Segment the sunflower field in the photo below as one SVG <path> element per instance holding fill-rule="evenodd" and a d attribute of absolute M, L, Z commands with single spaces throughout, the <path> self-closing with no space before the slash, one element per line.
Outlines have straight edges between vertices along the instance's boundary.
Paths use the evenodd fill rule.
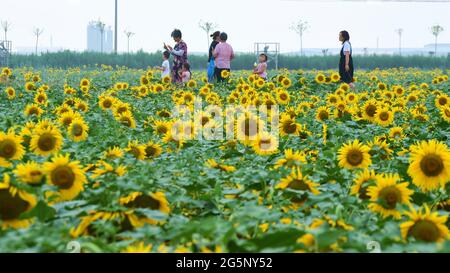
<path fill-rule="evenodd" d="M 258 78 L 249 71 L 233 71 L 224 83 L 208 84 L 204 73 L 194 72 L 192 80 L 184 85 L 173 84 L 170 78 L 160 78 L 160 72 L 107 66 L 65 69 L 2 68 L 0 78 L 0 252 L 262 252 L 450 252 L 449 218 L 450 204 L 450 103 L 448 75 L 450 71 L 406 69 L 360 71 L 355 74 L 356 89 L 343 84 L 335 71 L 271 70 L 269 80 Z"/>

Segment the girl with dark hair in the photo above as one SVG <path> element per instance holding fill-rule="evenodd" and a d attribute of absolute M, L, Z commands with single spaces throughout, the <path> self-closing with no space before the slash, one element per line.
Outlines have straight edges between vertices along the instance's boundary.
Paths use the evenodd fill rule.
<path fill-rule="evenodd" d="M 172 81 L 177 83 L 181 83 L 182 81 L 182 77 L 181 79 L 179 71 L 180 72 L 182 68 L 185 63 L 188 63 L 187 51 L 187 47 L 186 43 L 182 40 L 182 34 L 180 30 L 176 29 L 172 32 L 171 37 L 175 40 L 176 44 L 174 48 L 164 43 L 164 48 L 168 51 L 174 56 L 173 60 L 172 73 Z"/>
<path fill-rule="evenodd" d="M 353 79 L 354 69 L 352 55 L 352 49 L 349 39 L 350 41 L 350 36 L 348 32 L 344 30 L 339 33 L 339 41 L 341 41 L 343 46 L 340 52 L 339 72 L 340 76 L 342 82 L 349 84 L 351 88 L 354 88 Z"/>
<path fill-rule="evenodd" d="M 259 55 L 259 62 L 253 72 L 253 73 L 257 75 L 265 80 L 267 80 L 267 66 L 268 56 L 265 54 L 263 53 Z"/>

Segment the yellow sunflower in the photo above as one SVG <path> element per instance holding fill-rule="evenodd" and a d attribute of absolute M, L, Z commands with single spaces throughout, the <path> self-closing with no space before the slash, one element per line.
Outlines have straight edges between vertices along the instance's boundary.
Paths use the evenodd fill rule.
<path fill-rule="evenodd" d="M 277 160 L 274 167 L 276 169 L 280 168 L 284 166 L 289 167 L 293 167 L 298 165 L 302 163 L 306 163 L 307 162 L 305 153 L 303 152 L 297 151 L 293 151 L 292 149 L 288 149 L 284 151 L 284 157 Z"/>
<path fill-rule="evenodd" d="M 104 153 L 104 157 L 110 159 L 120 158 L 123 157 L 124 154 L 121 148 L 116 146 L 112 147 L 109 147 Z"/>
<path fill-rule="evenodd" d="M 257 135 L 257 137 L 252 146 L 254 151 L 259 155 L 260 155 L 264 156 L 273 154 L 278 152 L 279 141 L 277 137 L 267 132 L 262 132 Z"/>
<path fill-rule="evenodd" d="M 128 208 L 147 208 L 153 210 L 157 210 L 165 214 L 169 214 L 171 210 L 170 211 L 169 203 L 164 193 L 162 192 L 149 193 L 147 194 L 140 192 L 134 192 L 119 199 L 119 203 L 124 206 Z"/>
<path fill-rule="evenodd" d="M 374 116 L 374 121 L 378 124 L 382 126 L 387 126 L 393 123 L 394 119 L 394 112 L 393 112 L 386 108 L 378 108 Z"/>
<path fill-rule="evenodd" d="M 85 141 L 88 137 L 88 135 L 89 127 L 82 118 L 78 118 L 73 120 L 67 130 L 68 132 L 69 137 L 76 142 Z"/>
<path fill-rule="evenodd" d="M 376 175 L 374 170 L 364 169 L 364 170 L 358 173 L 353 181 L 354 183 L 352 187 L 351 186 L 350 194 L 358 196 L 361 199 L 369 199 L 369 195 L 368 197 L 367 192 L 368 187 L 375 183 L 378 176 Z"/>
<path fill-rule="evenodd" d="M 437 96 L 435 100 L 435 104 L 437 108 L 440 108 L 445 106 L 450 105 L 450 100 L 449 96 L 445 94 L 440 94 L 442 95 Z"/>
<path fill-rule="evenodd" d="M 437 212 L 431 212 L 429 207 L 425 203 L 425 206 L 420 208 L 417 212 L 411 205 L 410 211 L 405 213 L 409 218 L 409 220 L 400 224 L 400 228 L 402 237 L 406 240 L 407 238 L 412 237 L 419 241 L 430 242 L 442 242 L 449 239 L 449 231 L 446 225 L 448 219 L 448 215 L 441 215 Z"/>
<path fill-rule="evenodd" d="M 128 112 L 123 112 L 115 116 L 116 120 L 123 125 L 130 128 L 136 128 L 136 123 L 132 113 L 127 111 Z"/>
<path fill-rule="evenodd" d="M 213 168 L 218 169 L 227 172 L 233 172 L 237 169 L 234 166 L 222 164 L 217 163 L 214 159 L 208 159 L 206 163 L 206 166 L 210 168 Z"/>
<path fill-rule="evenodd" d="M 146 245 L 144 242 L 140 242 L 128 246 L 120 252 L 125 253 L 150 253 L 152 249 L 153 245 L 151 244 Z"/>
<path fill-rule="evenodd" d="M 146 145 L 140 144 L 137 140 L 135 141 L 130 141 L 128 144 L 127 148 L 125 148 L 125 151 L 133 155 L 133 157 L 137 159 L 138 160 L 144 160 L 146 157 L 146 153 L 145 148 L 146 150 Z"/>
<path fill-rule="evenodd" d="M 56 153 L 60 150 L 63 142 L 63 138 L 60 132 L 56 127 L 52 127 L 42 128 L 37 127 L 34 132 L 31 138 L 30 145 L 31 149 L 35 154 L 45 156 Z"/>
<path fill-rule="evenodd" d="M 258 117 L 253 114 L 249 113 L 242 113 L 237 120 L 237 123 L 235 128 L 236 132 L 237 139 L 244 142 L 244 144 L 250 144 L 252 141 L 256 140 L 258 134 L 262 131 L 264 127 L 264 123 Z"/>
<path fill-rule="evenodd" d="M 450 106 L 443 106 L 442 108 L 441 106 L 440 112 L 442 117 L 446 122 L 450 122 Z"/>
<path fill-rule="evenodd" d="M 153 124 L 153 128 L 155 132 L 159 135 L 163 135 L 167 133 L 171 129 L 172 123 L 172 122 L 165 121 L 155 120 Z"/>
<path fill-rule="evenodd" d="M 38 106 L 40 105 L 34 104 L 28 104 L 25 109 L 24 112 L 25 116 L 34 116 L 32 115 L 39 117 L 44 113 L 44 111 L 43 109 Z"/>
<path fill-rule="evenodd" d="M 349 142 L 343 145 L 343 147 L 339 149 L 338 154 L 339 166 L 345 168 L 349 169 L 358 168 L 366 168 L 372 164 L 371 157 L 369 153 L 370 149 L 368 146 L 364 145 L 357 140 L 352 141 L 354 142 Z"/>
<path fill-rule="evenodd" d="M 279 126 L 280 130 L 281 136 L 290 135 L 299 135 L 299 133 L 301 129 L 301 125 L 296 122 L 295 117 L 291 117 L 290 115 L 284 114 L 281 117 Z"/>
<path fill-rule="evenodd" d="M 0 182 L 0 226 L 2 229 L 15 228 L 15 229 L 24 228 L 28 227 L 31 223 L 32 219 L 22 219 L 20 217 L 23 213 L 31 211 L 37 204 L 37 200 L 35 196 L 30 194 L 25 191 L 16 188 L 10 184 L 10 179 L 9 175 L 5 173 L 3 177 L 3 181 Z"/>
<path fill-rule="evenodd" d="M 422 190 L 425 192 L 438 189 L 440 187 L 444 188 L 446 183 L 450 180 L 450 152 L 446 144 L 435 140 L 423 141 L 410 147 L 411 152 L 410 159 L 410 164 L 408 169 L 408 173 L 412 178 L 412 182 Z"/>
<path fill-rule="evenodd" d="M 391 216 L 398 220 L 401 216 L 401 212 L 397 210 L 398 206 L 403 204 L 408 206 L 410 203 L 411 196 L 414 192 L 408 188 L 409 183 L 406 182 L 402 183 L 398 183 L 400 180 L 400 176 L 397 174 L 383 174 L 376 179 L 377 183 L 373 186 L 370 186 L 367 190 L 367 194 L 370 198 L 371 203 L 369 204 L 368 208 L 373 211 L 381 214 L 385 218 Z"/>
<path fill-rule="evenodd" d="M 34 185 L 39 184 L 42 182 L 42 178 L 44 177 L 44 171 L 41 165 L 35 162 L 30 162 L 25 163 L 17 165 L 15 171 L 14 169 L 14 173 L 20 181 L 26 183 Z"/>
<path fill-rule="evenodd" d="M 389 138 L 392 139 L 396 140 L 404 138 L 403 129 L 402 127 L 394 127 L 389 130 Z"/>
<path fill-rule="evenodd" d="M 99 105 L 103 110 L 110 109 L 111 109 L 116 101 L 117 100 L 113 97 L 109 96 L 103 96 L 99 98 Z"/>
<path fill-rule="evenodd" d="M 373 99 L 369 99 L 363 106 L 362 117 L 367 120 L 369 121 L 373 121 L 375 118 L 375 114 L 377 113 L 378 107 L 378 102 L 375 100 Z"/>
<path fill-rule="evenodd" d="M 145 157 L 149 159 L 158 157 L 162 152 L 162 148 L 159 144 L 149 141 L 145 146 Z"/>
<path fill-rule="evenodd" d="M 69 110 L 61 114 L 60 115 L 59 121 L 62 126 L 66 126 L 66 127 L 70 126 L 70 125 L 74 119 L 81 118 L 82 118 L 81 114 L 77 112 L 75 112 L 71 109 L 69 107 Z"/>
<path fill-rule="evenodd" d="M 84 172 L 80 166 L 78 161 L 70 161 L 69 154 L 65 155 L 57 155 L 52 158 L 51 162 L 47 162 L 43 164 L 44 171 L 47 177 L 47 183 L 56 187 L 59 192 L 48 192 L 47 197 L 55 198 L 52 202 L 66 201 L 75 199 L 84 188 L 84 184 L 86 183 L 86 177 Z"/>
<path fill-rule="evenodd" d="M 16 96 L 16 92 L 14 88 L 10 87 L 9 87 L 5 89 L 5 93 L 7 94 L 9 100 L 11 100 L 15 98 Z"/>
<path fill-rule="evenodd" d="M 22 139 L 19 135 L 15 135 L 15 133 L 12 129 L 7 132 L 8 133 L 0 132 L 0 158 L 6 161 L 15 160 L 21 160 L 25 153 L 25 149 L 22 145 L 23 140 Z"/>
<path fill-rule="evenodd" d="M 319 121 L 323 121 L 327 120 L 331 118 L 331 112 L 329 108 L 325 106 L 322 106 L 318 108 L 316 112 L 316 119 Z"/>
<path fill-rule="evenodd" d="M 298 191 L 303 191 L 308 193 L 300 197 L 294 197 L 290 199 L 294 203 L 301 203 L 305 202 L 309 193 L 316 195 L 320 194 L 320 191 L 316 188 L 320 185 L 313 182 L 308 179 L 308 177 L 303 175 L 299 167 L 295 167 L 297 168 L 292 168 L 291 174 L 286 177 L 281 179 L 280 183 L 276 184 L 276 189 L 290 189 Z"/>

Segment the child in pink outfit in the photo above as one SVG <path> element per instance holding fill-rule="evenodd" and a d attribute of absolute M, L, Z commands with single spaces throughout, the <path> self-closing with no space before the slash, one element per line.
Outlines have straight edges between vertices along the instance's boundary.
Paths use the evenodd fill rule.
<path fill-rule="evenodd" d="M 264 79 L 267 79 L 267 62 L 268 58 L 266 54 L 262 53 L 259 57 L 259 63 L 255 69 L 254 70 L 254 74 L 255 74 Z"/>
<path fill-rule="evenodd" d="M 181 78 L 183 83 L 186 83 L 190 81 L 191 77 L 190 65 L 188 63 L 184 63 L 186 64 L 183 64 L 182 71 L 180 73 Z"/>

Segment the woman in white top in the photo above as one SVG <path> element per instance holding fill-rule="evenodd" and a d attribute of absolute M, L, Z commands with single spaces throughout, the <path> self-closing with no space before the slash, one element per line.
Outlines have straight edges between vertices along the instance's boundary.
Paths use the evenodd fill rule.
<path fill-rule="evenodd" d="M 352 55 L 352 49 L 349 39 L 350 41 L 350 36 L 348 32 L 344 30 L 339 33 L 339 41 L 341 41 L 343 46 L 342 47 L 340 54 L 339 71 L 340 77 L 342 82 L 349 84 L 352 89 L 354 87 L 353 80 L 354 69 Z"/>

